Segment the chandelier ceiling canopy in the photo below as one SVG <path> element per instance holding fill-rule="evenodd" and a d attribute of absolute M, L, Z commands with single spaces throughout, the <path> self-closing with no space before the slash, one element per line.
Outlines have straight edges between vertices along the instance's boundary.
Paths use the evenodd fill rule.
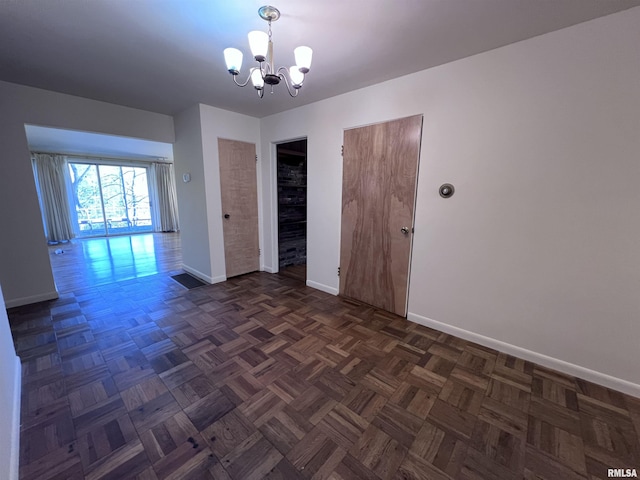
<path fill-rule="evenodd" d="M 225 48 L 224 55 L 227 68 L 237 86 L 245 87 L 250 81 L 261 99 L 264 95 L 265 85 L 270 85 L 273 94 L 273 86 L 278 84 L 282 81 L 285 85 L 290 96 L 296 97 L 310 68 L 313 50 L 307 46 L 300 46 L 294 49 L 295 65 L 288 68 L 283 66 L 277 68 L 274 66 L 271 24 L 280 18 L 280 13 L 278 9 L 272 6 L 262 6 L 258 11 L 259 16 L 268 22 L 268 32 L 258 31 L 251 31 L 248 35 L 249 45 L 253 56 L 258 65 L 250 69 L 248 77 L 243 83 L 239 83 L 237 79 L 242 66 L 243 54 L 238 48 Z"/>

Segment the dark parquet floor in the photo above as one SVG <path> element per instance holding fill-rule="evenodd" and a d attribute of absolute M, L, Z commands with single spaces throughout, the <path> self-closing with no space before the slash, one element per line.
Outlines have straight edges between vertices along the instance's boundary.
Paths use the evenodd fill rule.
<path fill-rule="evenodd" d="M 256 273 L 188 291 L 163 273 L 69 291 L 55 301 L 9 310 L 16 349 L 23 362 L 22 422 L 20 479 L 25 480 L 78 479 L 193 479 L 240 480 L 277 479 L 385 480 L 416 479 L 572 479 L 591 480 L 607 478 L 607 468 L 640 468 L 640 400 L 410 322 L 388 313 L 312 289 L 293 279 L 266 273 Z"/>
<path fill-rule="evenodd" d="M 297 265 L 284 267 L 280 268 L 278 273 L 280 277 L 281 276 L 291 278 L 297 280 L 306 284 L 306 264 Z"/>

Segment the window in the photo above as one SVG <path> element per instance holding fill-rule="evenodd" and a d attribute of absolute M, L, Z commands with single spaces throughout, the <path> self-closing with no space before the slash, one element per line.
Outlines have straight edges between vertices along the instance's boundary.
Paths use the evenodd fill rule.
<path fill-rule="evenodd" d="M 72 212 L 75 216 L 75 230 L 78 237 L 126 234 L 153 231 L 153 226 L 149 196 L 147 168 L 138 166 L 79 163 L 70 163 L 69 167 L 72 205 Z"/>

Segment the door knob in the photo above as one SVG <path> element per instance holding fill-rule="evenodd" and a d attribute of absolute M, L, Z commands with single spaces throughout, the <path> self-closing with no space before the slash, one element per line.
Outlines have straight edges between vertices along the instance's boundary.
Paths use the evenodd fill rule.
<path fill-rule="evenodd" d="M 402 234 L 407 235 L 408 235 L 409 232 L 409 228 L 407 227 L 402 227 L 401 230 Z"/>
<path fill-rule="evenodd" d="M 224 214 L 224 218 L 227 219 L 231 218 L 230 217 L 230 215 L 228 214 Z"/>

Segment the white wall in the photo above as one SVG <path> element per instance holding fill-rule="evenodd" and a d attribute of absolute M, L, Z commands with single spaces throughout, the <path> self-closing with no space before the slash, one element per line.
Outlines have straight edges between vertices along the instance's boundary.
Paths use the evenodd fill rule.
<path fill-rule="evenodd" d="M 212 277 L 209 229 L 207 223 L 207 207 L 205 185 L 209 180 L 205 178 L 203 160 L 202 130 L 199 104 L 194 106 L 182 112 L 174 118 L 176 141 L 174 145 L 174 164 L 178 205 L 180 216 L 181 241 L 183 269 L 212 284 Z M 183 183 L 183 175 L 188 173 L 192 179 L 187 183 Z"/>
<path fill-rule="evenodd" d="M 640 396 L 640 320 L 640 115 L 640 7 L 401 78 L 262 119 L 261 134 L 263 165 L 265 268 L 277 268 L 272 142 L 308 135 L 308 284 L 333 292 L 338 288 L 341 163 L 342 129 L 423 113 L 424 120 L 409 301 L 409 318 Z M 457 193 L 449 200 L 440 199 L 436 189 L 444 182 L 454 183 Z"/>
<path fill-rule="evenodd" d="M 174 147 L 179 209 L 181 217 L 181 234 L 183 253 L 183 268 L 210 283 L 214 283 L 226 280 L 226 274 L 220 184 L 218 146 L 218 138 L 237 140 L 256 144 L 256 153 L 260 152 L 260 119 L 200 104 L 190 108 L 176 117 L 176 143 Z M 182 174 L 191 172 L 191 182 L 186 184 L 182 182 Z M 261 198 L 260 184 L 258 194 Z"/>
<path fill-rule="evenodd" d="M 0 282 L 4 287 L 5 300 L 8 306 L 16 306 L 57 297 L 53 280 L 29 156 L 29 152 L 24 125 L 29 124 L 134 137 L 170 143 L 174 142 L 173 119 L 168 116 L 4 82 L 0 82 L 0 202 Z"/>
<path fill-rule="evenodd" d="M 11 480 L 18 479 L 19 438 L 20 430 L 20 402 L 21 380 L 21 365 L 20 360 L 15 351 L 7 315 L 2 289 L 0 287 L 0 478 Z"/>

